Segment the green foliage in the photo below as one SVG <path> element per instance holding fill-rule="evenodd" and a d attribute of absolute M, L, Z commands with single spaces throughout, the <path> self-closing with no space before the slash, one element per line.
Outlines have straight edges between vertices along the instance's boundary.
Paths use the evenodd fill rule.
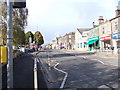
<path fill-rule="evenodd" d="M 20 9 L 15 8 L 17 9 L 13 9 L 13 14 L 12 18 L 13 22 L 13 45 L 15 45 L 16 46 L 25 44 L 25 35 L 24 31 L 25 27 L 27 24 L 28 9 L 26 8 L 21 8 L 23 9 L 19 8 Z M 2 44 L 6 44 L 7 32 L 7 26 L 6 28 L 7 24 L 6 26 L 7 17 L 6 19 L 7 14 L 6 11 L 6 7 L 7 6 L 3 5 L 2 10 L 2 18 L 3 16 L 2 21 L 2 35 L 3 41 L 4 43 Z"/>
<path fill-rule="evenodd" d="M 38 31 L 36 32 L 35 32 L 34 36 L 34 40 L 36 44 L 40 45 L 44 44 L 44 42 L 42 34 Z"/>
<path fill-rule="evenodd" d="M 32 39 L 32 43 L 34 39 L 34 36 L 32 32 L 30 31 L 28 31 L 25 35 L 25 43 L 28 44 L 29 44 L 29 39 L 31 36 Z"/>

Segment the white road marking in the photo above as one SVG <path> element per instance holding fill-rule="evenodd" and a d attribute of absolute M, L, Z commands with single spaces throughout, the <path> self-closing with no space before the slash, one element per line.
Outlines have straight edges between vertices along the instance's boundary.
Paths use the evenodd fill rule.
<path fill-rule="evenodd" d="M 103 64 L 105 63 L 100 60 L 96 60 L 98 61 Z"/>
<path fill-rule="evenodd" d="M 96 59 L 91 59 L 99 62 L 101 62 L 99 63 L 106 64 L 100 60 Z"/>
<path fill-rule="evenodd" d="M 34 65 L 34 89 L 37 90 L 38 86 L 37 75 L 37 60 L 35 56 Z"/>
<path fill-rule="evenodd" d="M 94 60 L 99 60 L 97 59 L 91 59 Z"/>
<path fill-rule="evenodd" d="M 57 63 L 54 67 L 54 69 L 59 70 L 57 71 L 61 72 L 65 74 L 65 76 L 61 84 L 60 88 L 63 88 L 65 84 L 66 80 L 68 76 L 68 73 L 64 71 L 57 68 L 55 67 L 59 65 L 59 63 Z"/>

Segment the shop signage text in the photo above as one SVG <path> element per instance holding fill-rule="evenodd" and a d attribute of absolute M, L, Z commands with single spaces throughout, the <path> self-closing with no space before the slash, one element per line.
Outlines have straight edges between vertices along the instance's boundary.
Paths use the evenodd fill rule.
<path fill-rule="evenodd" d="M 116 33 L 112 34 L 112 39 L 119 39 L 120 37 L 120 32 L 118 33 Z"/>
<path fill-rule="evenodd" d="M 106 40 L 110 40 L 111 38 L 111 36 L 107 36 L 103 37 L 100 37 L 101 42 L 102 41 Z"/>

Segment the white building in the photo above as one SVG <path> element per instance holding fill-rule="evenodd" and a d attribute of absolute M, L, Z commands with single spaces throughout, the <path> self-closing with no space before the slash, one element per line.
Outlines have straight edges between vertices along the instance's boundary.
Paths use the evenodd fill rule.
<path fill-rule="evenodd" d="M 75 48 L 76 50 L 87 51 L 88 49 L 88 45 L 85 45 L 86 42 L 87 44 L 88 40 L 88 32 L 90 31 L 86 31 L 90 29 L 91 28 L 80 28 L 82 29 L 77 29 L 75 33 Z"/>

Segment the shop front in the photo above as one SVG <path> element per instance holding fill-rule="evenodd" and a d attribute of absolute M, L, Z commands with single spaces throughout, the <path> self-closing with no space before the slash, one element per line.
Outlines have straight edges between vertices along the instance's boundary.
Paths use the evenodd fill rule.
<path fill-rule="evenodd" d="M 88 43 L 84 44 L 89 46 L 89 50 L 91 51 L 95 49 L 99 49 L 99 45 L 100 47 L 99 42 L 99 36 L 96 37 L 88 38 Z"/>
<path fill-rule="evenodd" d="M 110 49 L 111 45 L 112 47 L 111 40 L 111 36 L 109 34 L 108 36 L 100 37 L 101 47 L 102 50 L 105 50 Z"/>

